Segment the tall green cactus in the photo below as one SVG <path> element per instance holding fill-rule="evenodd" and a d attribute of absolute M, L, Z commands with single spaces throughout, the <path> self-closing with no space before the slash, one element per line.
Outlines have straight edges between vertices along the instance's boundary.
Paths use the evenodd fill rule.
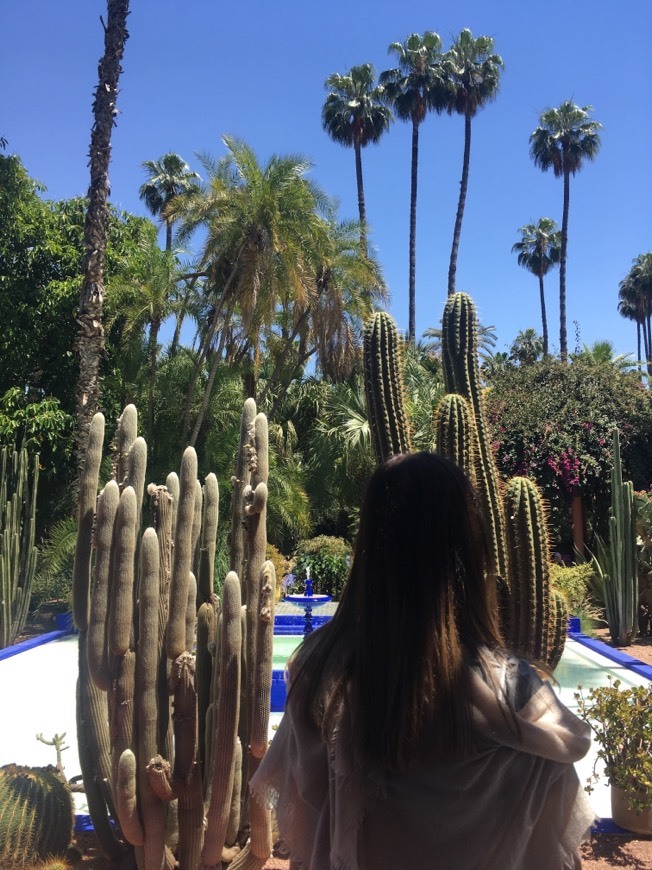
<path fill-rule="evenodd" d="M 493 454 L 478 365 L 478 324 L 474 303 L 467 294 L 457 293 L 448 298 L 442 320 L 442 358 L 447 394 L 442 400 L 433 418 L 435 448 L 460 466 L 475 485 L 482 501 L 491 550 L 497 578 L 502 630 L 508 645 L 517 651 L 541 660 L 553 668 L 561 655 L 566 631 L 564 599 L 548 587 L 549 548 L 545 513 L 539 492 L 531 481 L 518 479 L 509 484 L 505 495 Z M 379 463 L 392 453 L 389 430 L 407 431 L 407 424 L 397 425 L 400 416 L 395 409 L 402 390 L 385 391 L 384 385 L 397 383 L 400 372 L 396 355 L 380 352 L 379 335 L 396 335 L 387 315 L 377 315 L 365 330 L 365 384 L 371 429 L 382 433 L 376 450 Z"/>
<path fill-rule="evenodd" d="M 380 464 L 393 455 L 411 451 L 410 431 L 404 404 L 404 389 L 400 346 L 396 327 L 391 317 L 384 312 L 377 312 L 367 324 L 364 333 L 364 354 L 365 388 L 369 420 L 376 457 Z"/>
<path fill-rule="evenodd" d="M 262 868 L 271 850 L 268 812 L 251 807 L 251 840 L 242 851 L 229 842 L 234 807 L 240 819 L 239 751 L 236 736 L 240 722 L 241 662 L 250 675 L 251 688 L 246 691 L 247 720 L 255 731 L 242 739 L 255 759 L 259 758 L 262 728 L 266 733 L 271 677 L 270 591 L 274 588 L 273 565 L 264 562 L 267 459 L 266 419 L 247 403 L 252 437 L 243 450 L 252 486 L 243 488 L 240 514 L 243 532 L 244 586 L 249 601 L 247 622 L 256 641 L 252 652 L 243 644 L 240 605 L 241 577 L 229 573 L 222 609 L 213 591 L 213 567 L 218 520 L 218 486 L 214 475 L 207 476 L 203 492 L 197 480 L 197 457 L 191 447 L 184 454 L 179 475 L 168 475 L 167 486 L 148 485 L 153 525 L 140 536 L 140 515 L 145 476 L 146 444 L 137 436 L 135 409 L 123 412 L 115 442 L 114 478 L 105 485 L 91 514 L 92 539 L 78 539 L 76 611 L 84 627 L 80 633 L 80 758 L 90 781 L 90 815 L 98 816 L 102 846 L 109 852 L 122 851 L 122 867 L 129 860 L 141 870 L 171 870 L 176 860 L 182 870 L 211 870 L 237 853 L 241 866 Z M 103 420 L 92 424 L 80 509 L 86 511 L 95 500 L 103 436 Z M 110 815 L 119 820 L 124 841 L 114 844 L 101 828 Z M 237 671 L 228 663 L 238 661 Z"/>
<path fill-rule="evenodd" d="M 597 552 L 592 559 L 593 566 L 603 585 L 606 616 L 612 641 L 617 646 L 630 645 L 637 633 L 638 597 L 638 580 L 635 524 L 636 520 L 633 485 L 630 481 L 623 482 L 619 432 L 614 428 L 612 445 L 611 502 L 609 521 L 609 544 L 598 538 Z"/>
<path fill-rule="evenodd" d="M 11 764 L 0 768 L 0 867 L 17 867 L 34 864 L 38 859 L 64 854 L 71 841 L 73 824 L 73 803 L 71 791 L 54 766 L 31 768 Z"/>
<path fill-rule="evenodd" d="M 478 323 L 474 303 L 466 293 L 456 293 L 447 299 L 442 320 L 442 357 L 446 389 L 450 393 L 456 393 L 467 399 L 474 426 L 469 435 L 476 438 L 475 455 L 476 484 L 484 504 L 491 549 L 497 574 L 504 579 L 508 575 L 508 557 L 505 536 L 505 523 L 501 487 L 498 472 L 492 450 L 484 399 L 481 386 L 478 363 Z"/>
<path fill-rule="evenodd" d="M 29 455 L 24 448 L 18 451 L 6 447 L 0 450 L 0 649 L 11 645 L 24 626 L 29 608 L 32 581 L 36 570 L 37 549 L 34 543 L 35 536 L 36 498 L 39 470 L 38 453 L 32 460 L 31 475 Z"/>

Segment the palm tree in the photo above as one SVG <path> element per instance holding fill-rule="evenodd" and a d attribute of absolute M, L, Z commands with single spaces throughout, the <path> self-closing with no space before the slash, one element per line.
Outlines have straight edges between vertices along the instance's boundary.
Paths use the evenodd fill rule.
<path fill-rule="evenodd" d="M 638 360 L 642 360 L 641 349 L 641 333 L 643 340 L 647 372 L 652 375 L 652 252 L 640 255 L 634 259 L 632 267 L 626 277 L 620 282 L 618 310 L 621 315 L 637 323 L 637 350 Z"/>
<path fill-rule="evenodd" d="M 528 224 L 518 229 L 523 238 L 512 246 L 512 253 L 518 253 L 518 264 L 539 278 L 539 285 L 543 338 L 543 350 L 544 356 L 548 356 L 549 351 L 548 330 L 544 290 L 544 277 L 553 265 L 559 263 L 561 248 L 561 234 L 554 220 L 545 217 L 539 219 L 537 224 Z"/>
<path fill-rule="evenodd" d="M 442 111 L 446 106 L 446 82 L 441 69 L 440 59 L 441 39 L 437 33 L 428 30 L 423 36 L 413 32 L 403 43 L 393 42 L 387 50 L 396 54 L 399 67 L 381 73 L 379 81 L 385 90 L 385 97 L 399 119 L 412 122 L 409 266 L 409 321 L 408 334 L 410 342 L 415 343 L 415 297 L 416 219 L 419 136 L 419 126 L 424 120 L 428 110 Z"/>
<path fill-rule="evenodd" d="M 370 63 L 351 68 L 348 74 L 343 75 L 334 73 L 327 78 L 325 86 L 329 91 L 322 110 L 322 125 L 333 140 L 345 146 L 354 148 L 360 225 L 360 240 L 363 253 L 367 252 L 366 235 L 367 227 L 362 170 L 361 149 L 372 143 L 378 142 L 383 133 L 388 129 L 393 117 L 389 108 L 383 104 L 384 92 L 382 87 L 374 85 L 375 69 Z"/>
<path fill-rule="evenodd" d="M 503 62 L 499 55 L 493 54 L 494 40 L 488 36 L 481 36 L 475 39 L 470 30 L 464 28 L 442 60 L 443 67 L 449 83 L 450 91 L 446 109 L 449 114 L 457 113 L 464 116 L 465 124 L 465 131 L 463 165 L 448 276 L 448 295 L 455 293 L 456 265 L 468 184 L 471 137 L 471 121 L 478 111 L 497 96 Z"/>
<path fill-rule="evenodd" d="M 537 334 L 536 330 L 532 328 L 519 331 L 510 348 L 510 360 L 521 365 L 530 365 L 538 361 L 543 354 L 543 341 L 541 336 Z"/>
<path fill-rule="evenodd" d="M 555 177 L 563 177 L 564 186 L 560 260 L 560 353 L 562 361 L 566 361 L 568 355 L 566 317 L 566 270 L 568 237 L 569 177 L 580 170 L 586 160 L 594 160 L 601 145 L 599 131 L 602 125 L 590 118 L 591 106 L 581 108 L 570 101 L 565 101 L 559 107 L 545 110 L 540 116 L 539 125 L 530 136 L 530 154 L 536 166 L 545 171 L 552 168 Z"/>
<path fill-rule="evenodd" d="M 227 155 L 217 162 L 206 156 L 200 158 L 209 178 L 206 185 L 170 205 L 170 216 L 183 219 L 178 238 L 183 240 L 198 227 L 203 226 L 207 233 L 200 266 L 206 272 L 211 311 L 204 330 L 196 367 L 188 391 L 188 405 L 184 414 L 184 441 L 189 429 L 191 407 L 197 379 L 204 363 L 211 358 L 209 375 L 190 439 L 191 445 L 195 443 L 207 409 L 217 369 L 223 358 L 232 325 L 237 321 L 240 326 L 240 356 L 249 355 L 252 372 L 250 388 L 254 392 L 260 363 L 260 331 L 274 320 L 278 306 L 286 298 L 298 306 L 305 305 L 310 294 L 319 251 L 323 249 L 326 224 L 321 215 L 330 205 L 320 188 L 304 176 L 312 166 L 305 158 L 294 155 L 283 157 L 274 154 L 265 166 L 261 166 L 251 148 L 241 141 L 224 136 Z M 213 343 L 219 328 L 220 339 L 216 348 Z"/>
<path fill-rule="evenodd" d="M 110 188 L 108 174 L 111 151 L 111 135 L 115 123 L 118 88 L 124 46 L 128 36 L 126 21 L 129 11 L 129 0 L 107 0 L 107 22 L 104 28 L 104 53 L 98 65 L 99 82 L 95 90 L 90 150 L 90 181 L 84 236 L 83 278 L 77 319 L 79 323 L 77 346 L 80 358 L 80 370 L 77 388 L 77 409 L 76 458 L 80 469 L 85 453 L 91 419 L 99 409 L 100 390 L 99 369 L 105 344 L 103 323 L 104 273 L 109 217 L 107 202 Z"/>
<path fill-rule="evenodd" d="M 163 322 L 175 309 L 175 292 L 180 272 L 175 253 L 161 250 L 153 238 L 145 241 L 135 255 L 129 272 L 121 276 L 107 288 L 112 311 L 108 324 L 113 320 L 120 320 L 122 337 L 126 340 L 147 330 L 147 354 L 149 362 L 148 390 L 147 441 L 151 448 L 155 445 L 154 428 L 154 385 L 156 378 L 158 355 L 158 333 Z"/>
<path fill-rule="evenodd" d="M 630 353 L 624 354 L 614 354 L 614 346 L 612 342 L 608 340 L 600 340 L 595 342 L 590 346 L 585 343 L 580 351 L 570 355 L 573 361 L 578 360 L 592 366 L 602 366 L 609 365 L 616 369 L 620 373 L 630 372 L 635 365 Z"/>
<path fill-rule="evenodd" d="M 148 180 L 142 184 L 139 190 L 139 196 L 153 215 L 162 219 L 165 225 L 166 233 L 166 251 L 172 251 L 172 230 L 173 220 L 167 213 L 166 209 L 175 197 L 186 195 L 194 189 L 200 176 L 190 168 L 186 162 L 176 153 L 168 153 L 156 161 L 146 161 L 141 165 L 148 173 Z"/>

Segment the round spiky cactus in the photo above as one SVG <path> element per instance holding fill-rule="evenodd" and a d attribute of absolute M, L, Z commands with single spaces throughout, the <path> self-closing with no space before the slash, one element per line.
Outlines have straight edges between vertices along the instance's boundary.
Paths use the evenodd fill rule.
<path fill-rule="evenodd" d="M 0 866 L 5 867 L 19 866 L 65 853 L 71 841 L 73 825 L 73 802 L 70 790 L 53 766 L 32 768 L 11 764 L 0 768 Z"/>

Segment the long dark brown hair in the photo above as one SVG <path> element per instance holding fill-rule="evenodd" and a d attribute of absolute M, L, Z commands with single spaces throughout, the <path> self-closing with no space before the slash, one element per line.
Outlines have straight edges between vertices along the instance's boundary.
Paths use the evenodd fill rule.
<path fill-rule="evenodd" d="M 334 618 L 304 643 L 291 663 L 292 685 L 288 703 L 303 703 L 305 712 L 321 729 L 325 741 L 331 736 L 343 704 L 351 704 L 353 754 L 361 764 L 384 769 L 405 769 L 423 750 L 438 758 L 462 753 L 471 741 L 470 663 L 482 647 L 501 648 L 495 588 L 479 509 L 471 484 L 455 464 L 436 454 L 422 452 L 397 456 L 379 466 L 370 479 L 365 496 L 350 575 Z"/>

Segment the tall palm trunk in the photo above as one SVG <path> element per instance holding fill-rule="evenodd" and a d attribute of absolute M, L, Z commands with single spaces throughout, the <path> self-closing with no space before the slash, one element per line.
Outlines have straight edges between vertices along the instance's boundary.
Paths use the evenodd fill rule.
<path fill-rule="evenodd" d="M 165 248 L 166 252 L 171 252 L 172 248 L 172 222 L 167 218 L 165 219 L 166 241 L 166 246 Z"/>
<path fill-rule="evenodd" d="M 460 192 L 456 217 L 450 260 L 448 278 L 448 296 L 455 294 L 456 268 L 460 237 L 466 197 L 467 191 L 470 155 L 471 135 L 471 115 L 468 109 L 465 113 L 465 139 L 462 175 L 460 185 Z"/>
<path fill-rule="evenodd" d="M 570 173 L 568 169 L 564 168 L 563 176 L 564 182 L 562 227 L 560 259 L 560 289 L 559 293 L 560 315 L 560 356 L 562 361 L 566 362 L 568 353 L 567 348 L 566 305 L 566 271 L 568 228 L 569 198 L 569 183 Z"/>
<path fill-rule="evenodd" d="M 360 242 L 363 255 L 366 256 L 367 252 L 366 225 L 366 213 L 362 170 L 361 153 L 361 146 L 357 137 L 354 142 L 354 146 L 358 200 L 360 227 Z"/>
<path fill-rule="evenodd" d="M 416 296 L 416 222 L 417 200 L 418 157 L 419 139 L 419 122 L 413 119 L 412 140 L 411 185 L 410 218 L 409 263 L 409 339 L 411 343 L 415 344 Z"/>
<path fill-rule="evenodd" d="M 636 320 L 637 340 L 637 357 L 638 363 L 637 367 L 640 375 L 642 371 L 641 343 L 641 324 L 639 320 Z"/>
<path fill-rule="evenodd" d="M 538 274 L 539 281 L 540 299 L 542 321 L 543 341 L 543 349 L 544 357 L 547 357 L 549 353 L 548 332 L 547 318 L 545 301 L 543 273 Z"/>
<path fill-rule="evenodd" d="M 128 37 L 126 22 L 129 9 L 129 0 L 108 0 L 105 33 L 104 53 L 98 64 L 98 84 L 95 91 L 90 149 L 90 183 L 84 233 L 83 281 L 81 290 L 78 316 L 79 328 L 76 344 L 80 359 L 80 368 L 77 389 L 77 409 L 76 457 L 78 468 L 82 465 L 91 419 L 99 409 L 100 394 L 99 371 L 100 361 L 104 353 L 105 339 L 103 326 L 104 272 L 109 216 L 107 201 L 110 189 L 108 173 L 111 151 L 111 135 L 115 121 L 118 86 L 125 43 Z"/>

